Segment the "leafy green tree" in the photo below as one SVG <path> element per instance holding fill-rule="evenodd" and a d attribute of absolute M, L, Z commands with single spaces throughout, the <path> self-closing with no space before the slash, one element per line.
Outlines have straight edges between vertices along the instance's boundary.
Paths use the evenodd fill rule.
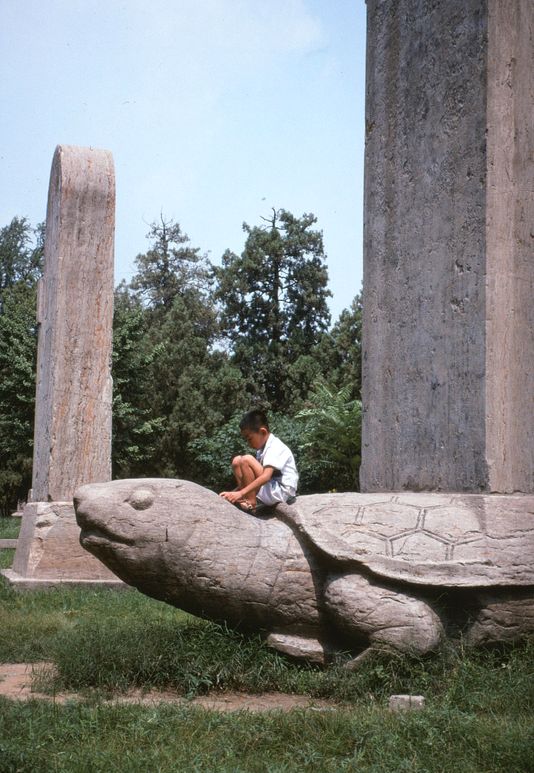
<path fill-rule="evenodd" d="M 163 418 L 165 430 L 159 438 L 154 459 L 160 475 L 196 478 L 196 471 L 188 447 L 190 442 L 212 432 L 227 421 L 236 409 L 244 406 L 246 397 L 242 378 L 238 369 L 232 366 L 224 352 L 212 348 L 211 344 L 216 334 L 216 321 L 212 307 L 207 306 L 201 296 L 190 294 L 175 297 L 173 305 L 160 324 L 150 331 L 149 338 L 157 353 L 151 365 L 152 391 L 151 400 L 153 415 Z"/>
<path fill-rule="evenodd" d="M 239 425 L 242 413 L 237 412 L 226 422 L 203 436 L 190 441 L 187 449 L 195 468 L 195 481 L 212 489 L 217 492 L 230 489 L 233 482 L 231 463 L 232 458 L 239 454 L 250 453 L 250 450 L 240 434 Z"/>
<path fill-rule="evenodd" d="M 123 281 L 115 290 L 112 369 L 113 379 L 113 414 L 112 459 L 114 477 L 133 477 L 144 474 L 144 464 L 154 456 L 158 436 L 164 430 L 163 418 L 151 417 L 150 405 L 153 386 L 151 379 L 151 369 L 158 350 L 147 342 L 148 314 Z"/>
<path fill-rule="evenodd" d="M 151 246 L 147 253 L 137 255 L 135 262 L 137 270 L 130 284 L 130 288 L 137 293 L 145 305 L 155 311 L 170 309 L 176 296 L 192 289 L 204 291 L 208 288 L 211 267 L 205 255 L 200 255 L 200 249 L 191 246 L 187 235 L 182 232 L 180 225 L 171 220 L 167 221 L 161 215 L 160 222 L 153 221 L 146 239 L 151 240 Z"/>
<path fill-rule="evenodd" d="M 217 312 L 211 294 L 209 265 L 198 249 L 190 246 L 179 225 L 162 219 L 160 223 L 154 223 L 147 237 L 153 241 L 146 254 L 136 257 L 137 272 L 129 286 L 123 285 L 119 290 L 116 303 L 114 371 L 115 391 L 114 411 L 115 431 L 114 448 L 116 473 L 124 475 L 132 471 L 146 474 L 195 478 L 196 470 L 187 446 L 192 440 L 202 437 L 224 423 L 244 401 L 244 384 L 239 370 L 230 364 L 226 353 L 214 346 L 219 334 Z"/>
<path fill-rule="evenodd" d="M 301 474 L 304 488 L 318 492 L 333 490 L 345 491 L 358 490 L 359 486 L 358 476 L 361 459 L 361 403 L 350 398 L 351 386 L 347 385 L 335 393 L 327 384 L 318 384 L 308 399 L 309 405 L 297 414 L 296 419 L 303 422 L 303 436 L 300 447 Z"/>
<path fill-rule="evenodd" d="M 249 393 L 259 399 L 267 399 L 274 410 L 286 410 L 291 399 L 291 390 L 288 386 L 288 368 L 303 355 L 310 354 L 323 332 L 327 330 L 330 318 L 327 303 L 329 292 L 322 233 L 311 227 L 318 221 L 313 214 L 304 214 L 300 219 L 285 210 L 273 210 L 272 215 L 263 226 L 251 227 L 245 223 L 243 229 L 247 235 L 245 246 L 240 256 L 228 250 L 224 253 L 221 266 L 213 269 L 217 282 L 216 297 L 222 308 L 222 331 L 230 342 L 234 361 L 247 379 Z"/>
<path fill-rule="evenodd" d="M 361 293 L 354 298 L 349 309 L 343 310 L 331 332 L 335 350 L 338 360 L 336 377 L 339 387 L 346 385 L 350 387 L 350 396 L 355 399 L 361 399 L 361 368 L 362 308 L 362 298 Z"/>
<path fill-rule="evenodd" d="M 0 229 L 0 313 L 3 313 L 3 299 L 6 290 L 21 283 L 29 287 L 33 287 L 41 275 L 43 258 L 44 242 L 44 224 L 39 224 L 34 230 L 26 218 L 22 217 L 14 217 L 10 224 Z"/>
<path fill-rule="evenodd" d="M 358 293 L 348 309 L 344 309 L 331 330 L 322 337 L 313 353 L 314 361 L 323 375 L 323 379 L 329 383 L 336 391 L 348 385 L 350 399 L 361 399 L 361 364 L 362 308 L 362 296 Z"/>
<path fill-rule="evenodd" d="M 24 497 L 31 485 L 37 340 L 36 309 L 36 284 L 41 272 L 43 251 L 42 226 L 33 229 L 25 218 L 13 218 L 10 224 L 0 230 L 0 512 L 6 514 L 17 505 L 17 500 Z"/>
<path fill-rule="evenodd" d="M 299 356 L 295 362 L 288 364 L 286 372 L 286 391 L 287 407 L 286 412 L 292 415 L 303 407 L 310 391 L 317 382 L 325 379 L 325 373 L 328 373 L 328 368 L 324 368 L 324 362 L 316 355 L 320 343 L 308 354 L 304 354 Z"/>
<path fill-rule="evenodd" d="M 36 347 L 36 297 L 35 288 L 20 282 L 3 293 L 3 311 L 0 315 L 0 509 L 6 514 L 16 505 L 18 498 L 24 498 L 31 485 L 35 391 Z"/>

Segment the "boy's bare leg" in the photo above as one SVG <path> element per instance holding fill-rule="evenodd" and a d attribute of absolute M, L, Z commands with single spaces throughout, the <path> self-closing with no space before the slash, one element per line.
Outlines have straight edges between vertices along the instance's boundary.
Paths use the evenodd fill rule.
<path fill-rule="evenodd" d="M 233 458 L 232 462 L 232 468 L 239 490 L 245 487 L 251 483 L 263 473 L 263 466 L 251 455 L 244 455 Z M 244 501 L 248 502 L 252 507 L 256 507 L 256 492 L 250 492 L 244 497 Z"/>

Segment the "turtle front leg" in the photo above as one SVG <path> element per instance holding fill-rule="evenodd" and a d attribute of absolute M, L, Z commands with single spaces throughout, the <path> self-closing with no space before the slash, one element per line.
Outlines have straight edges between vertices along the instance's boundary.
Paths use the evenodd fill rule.
<path fill-rule="evenodd" d="M 305 636 L 292 634 L 272 632 L 266 639 L 268 646 L 294 658 L 300 658 L 310 662 L 321 664 L 325 664 L 330 651 L 322 642 L 312 636 Z"/>
<path fill-rule="evenodd" d="M 437 648 L 444 633 L 441 620 L 428 603 L 422 599 L 391 587 L 387 587 L 358 574 L 329 575 L 325 583 L 324 594 L 325 607 L 338 629 L 357 641 L 368 640 L 370 650 L 366 650 L 351 663 L 354 668 L 373 650 L 386 649 L 421 655 L 425 654 Z"/>

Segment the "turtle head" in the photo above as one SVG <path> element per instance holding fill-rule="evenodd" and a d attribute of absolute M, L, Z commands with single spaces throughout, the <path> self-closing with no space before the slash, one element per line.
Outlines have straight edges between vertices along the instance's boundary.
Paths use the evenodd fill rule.
<path fill-rule="evenodd" d="M 114 545 L 127 544 L 132 546 L 149 541 L 156 542 L 165 541 L 165 524 L 162 515 L 168 501 L 180 486 L 181 481 L 173 481 L 173 486 L 167 481 L 157 481 L 157 488 L 151 479 L 135 479 L 83 485 L 74 494 L 74 505 L 78 524 L 81 529 L 80 541 L 84 548 L 92 552 L 97 547 L 110 547 Z"/>
<path fill-rule="evenodd" d="M 165 565 L 162 560 L 171 539 L 175 548 L 188 541 L 192 527 L 190 504 L 197 499 L 205 500 L 205 495 L 218 499 L 212 492 L 208 492 L 195 484 L 175 479 L 150 479 L 146 478 L 87 484 L 77 489 L 74 496 L 74 505 L 78 524 L 81 529 L 80 544 L 128 583 L 136 585 L 136 577 L 150 577 L 157 566 L 160 577 Z M 205 493 L 200 496 L 199 490 Z"/>

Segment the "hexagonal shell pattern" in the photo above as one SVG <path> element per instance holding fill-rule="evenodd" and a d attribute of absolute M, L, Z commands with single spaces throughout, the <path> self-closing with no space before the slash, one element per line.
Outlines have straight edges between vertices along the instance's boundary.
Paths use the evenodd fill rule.
<path fill-rule="evenodd" d="M 498 585 L 534 585 L 534 495 L 437 494 L 432 493 L 366 494 L 347 493 L 330 495 L 312 495 L 299 498 L 296 506 L 278 508 L 284 519 L 290 521 L 324 557 L 338 562 L 360 564 L 380 576 L 411 583 L 449 587 L 478 587 Z"/>

